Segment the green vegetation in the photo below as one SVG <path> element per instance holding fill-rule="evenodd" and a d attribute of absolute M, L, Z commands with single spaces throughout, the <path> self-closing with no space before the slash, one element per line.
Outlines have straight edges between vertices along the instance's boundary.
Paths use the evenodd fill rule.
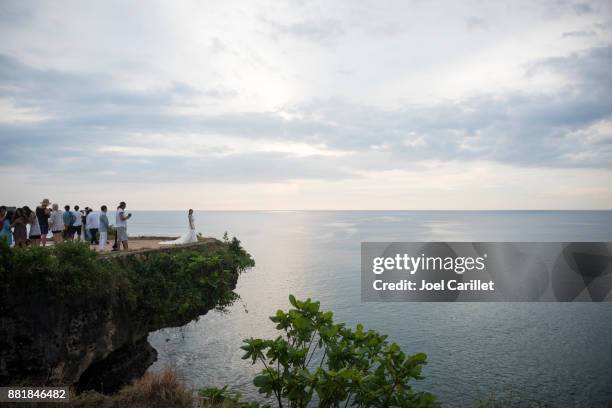
<path fill-rule="evenodd" d="M 242 349 L 246 352 L 243 358 L 262 365 L 262 372 L 252 380 L 259 392 L 269 397 L 273 396 L 278 407 L 302 408 L 314 404 L 320 407 L 437 407 L 436 398 L 430 393 L 413 391 L 410 381 L 422 379 L 421 371 L 426 362 L 426 354 L 406 355 L 396 343 L 389 343 L 386 336 L 371 330 L 367 331 L 359 324 L 354 331 L 341 324 L 334 324 L 332 312 L 320 312 L 320 304 L 309 299 L 302 301 L 290 295 L 289 299 L 293 308 L 287 312 L 279 310 L 271 319 L 282 334 L 273 340 L 247 339 Z M 241 403 L 239 396 L 231 395 L 226 388 L 220 389 L 208 388 L 200 392 L 208 406 L 245 407 L 258 407 L 258 403 Z"/>
<path fill-rule="evenodd" d="M 183 325 L 212 308 L 222 308 L 232 303 L 237 297 L 233 290 L 238 274 L 255 264 L 253 260 L 235 238 L 227 243 L 219 241 L 169 252 L 154 252 L 117 257 L 104 257 L 89 249 L 87 244 L 80 242 L 67 242 L 48 248 L 37 247 L 10 249 L 4 240 L 0 240 L 0 292 L 3 302 L 21 298 L 42 299 L 51 304 L 66 304 L 77 307 L 81 304 L 96 305 L 101 309 L 115 303 L 121 305 L 123 310 L 131 316 L 136 326 L 144 329 Z"/>

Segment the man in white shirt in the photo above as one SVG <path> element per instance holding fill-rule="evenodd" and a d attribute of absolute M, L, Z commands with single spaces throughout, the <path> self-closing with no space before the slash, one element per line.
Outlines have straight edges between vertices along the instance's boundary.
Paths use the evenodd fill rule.
<path fill-rule="evenodd" d="M 90 238 L 91 240 L 91 244 L 99 244 L 98 236 L 99 222 L 99 214 L 93 210 L 89 209 L 86 219 L 86 228 L 88 229 Z"/>
<path fill-rule="evenodd" d="M 82 215 L 80 211 L 79 212 L 79 207 L 80 206 L 76 205 L 74 207 L 74 211 L 72 212 L 73 216 L 74 214 L 75 220 L 72 226 L 73 231 L 72 234 L 75 240 L 80 240 L 81 238 L 82 222 Z"/>
<path fill-rule="evenodd" d="M 117 242 L 116 247 L 112 248 L 115 250 L 120 250 L 120 247 L 123 246 L 124 250 L 128 250 L 127 222 L 127 220 L 131 218 L 132 214 L 131 213 L 125 214 L 126 202 L 121 202 L 117 208 L 116 217 L 116 224 L 115 222 L 117 233 L 116 231 Z"/>

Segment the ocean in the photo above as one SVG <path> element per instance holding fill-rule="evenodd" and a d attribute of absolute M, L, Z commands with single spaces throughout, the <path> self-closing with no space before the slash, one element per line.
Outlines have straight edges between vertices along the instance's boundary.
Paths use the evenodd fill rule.
<path fill-rule="evenodd" d="M 612 241 L 612 211 L 196 211 L 196 229 L 204 235 L 220 238 L 225 232 L 240 239 L 245 249 L 253 255 L 257 265 L 240 277 L 236 291 L 242 298 L 225 312 L 211 312 L 182 328 L 163 330 L 149 334 L 150 343 L 159 351 L 158 361 L 149 369 L 154 371 L 166 366 L 174 366 L 183 379 L 194 387 L 226 385 L 241 392 L 246 399 L 264 401 L 250 382 L 260 368 L 242 359 L 241 340 L 250 337 L 274 338 L 277 334 L 268 318 L 278 309 L 288 309 L 288 295 L 319 300 L 324 310 L 333 310 L 336 321 L 354 325 L 359 323 L 388 335 L 408 353 L 425 352 L 429 361 L 423 373 L 426 378 L 413 384 L 415 388 L 436 394 L 445 407 L 475 406 L 483 398 L 510 396 L 516 399 L 543 401 L 563 407 L 606 407 L 612 405 L 612 303 L 362 303 L 360 296 L 360 242 L 366 241 Z M 181 235 L 187 228 L 187 211 L 130 211 L 134 214 L 128 228 L 130 235 Z"/>

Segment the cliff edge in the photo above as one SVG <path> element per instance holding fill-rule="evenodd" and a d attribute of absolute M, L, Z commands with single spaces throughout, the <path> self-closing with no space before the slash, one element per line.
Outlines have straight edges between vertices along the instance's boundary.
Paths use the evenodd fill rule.
<path fill-rule="evenodd" d="M 148 333 L 162 328 L 182 326 L 213 309 L 230 305 L 238 296 L 233 292 L 240 274 L 255 263 L 236 238 L 231 241 L 208 240 L 187 246 L 109 256 L 100 255 L 79 243 L 64 243 L 51 248 L 10 249 L 0 242 L 0 386 L 16 385 L 47 386 L 75 386 L 78 391 L 91 389 L 106 393 L 113 392 L 143 374 L 156 358 L 156 352 L 147 341 Z"/>

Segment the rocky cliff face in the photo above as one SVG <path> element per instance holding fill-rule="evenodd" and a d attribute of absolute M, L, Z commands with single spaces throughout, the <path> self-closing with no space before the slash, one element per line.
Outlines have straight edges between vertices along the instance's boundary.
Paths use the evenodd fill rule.
<path fill-rule="evenodd" d="M 99 268 L 111 268 L 112 284 L 107 292 L 89 297 L 46 295 L 42 293 L 40 285 L 26 285 L 27 279 L 43 279 L 45 274 L 33 274 L 15 269 L 21 261 L 4 262 L 2 273 L 7 275 L 8 283 L 3 286 L 0 308 L 0 385 L 75 385 L 79 391 L 90 389 L 108 393 L 113 392 L 133 379 L 141 376 L 155 360 L 157 354 L 147 341 L 148 332 L 162 328 L 181 326 L 221 304 L 231 303 L 235 296 L 233 292 L 240 272 L 253 264 L 246 252 L 232 254 L 227 244 L 216 242 L 216 249 L 207 244 L 200 247 L 175 250 L 186 253 L 175 255 L 170 249 L 161 254 L 152 253 L 104 262 L 92 255 Z M 169 282 L 177 283 L 174 288 Z"/>
<path fill-rule="evenodd" d="M 2 304 L 6 307 L 1 318 L 0 341 L 3 381 L 3 385 L 19 383 L 30 385 L 77 385 L 80 390 L 89 389 L 105 392 L 112 392 L 129 381 L 142 375 L 156 359 L 156 351 L 145 341 L 149 332 L 142 327 L 138 327 L 121 305 L 115 302 L 107 304 L 80 304 L 77 308 L 66 304 L 49 302 L 39 297 L 23 299 L 12 298 Z"/>

